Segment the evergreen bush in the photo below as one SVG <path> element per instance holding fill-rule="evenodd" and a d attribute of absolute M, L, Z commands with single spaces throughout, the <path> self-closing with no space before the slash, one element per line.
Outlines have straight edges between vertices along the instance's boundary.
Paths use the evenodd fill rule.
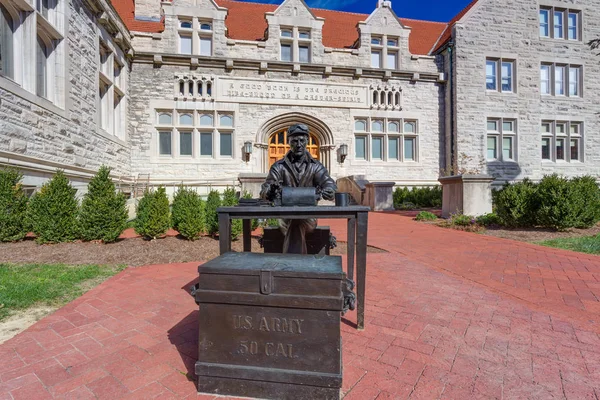
<path fill-rule="evenodd" d="M 258 219 L 252 219 L 252 222 L 251 227 L 253 231 L 259 227 L 260 225 L 260 223 Z M 251 193 L 247 192 L 244 192 L 243 196 L 242 194 L 242 198 L 247 199 L 251 199 L 253 198 Z"/>
<path fill-rule="evenodd" d="M 438 208 L 442 206 L 442 189 L 439 185 L 434 187 L 417 188 L 409 189 L 406 187 L 400 188 L 396 188 L 393 194 L 393 202 L 396 209 L 402 210 L 428 207 L 436 207 Z"/>
<path fill-rule="evenodd" d="M 501 224 L 500 219 L 497 214 L 493 213 L 487 213 L 489 214 L 482 215 L 476 218 L 477 225 L 478 224 L 484 226 L 500 225 Z"/>
<path fill-rule="evenodd" d="M 175 194 L 172 206 L 172 217 L 173 227 L 184 237 L 189 240 L 197 240 L 201 235 L 204 230 L 205 216 L 204 217 L 205 207 L 204 203 L 196 191 L 185 187 L 181 186 Z"/>
<path fill-rule="evenodd" d="M 78 235 L 77 223 L 78 203 L 75 196 L 76 190 L 70 185 L 69 181 L 62 171 L 58 170 L 52 179 L 44 185 L 30 200 L 28 211 L 29 219 L 32 230 L 36 235 L 38 243 L 52 243 L 72 241 L 76 239 Z"/>
<path fill-rule="evenodd" d="M 536 194 L 537 190 L 537 185 L 525 178 L 522 182 L 511 184 L 506 183 L 501 190 L 494 192 L 494 200 L 496 212 L 502 224 L 509 227 L 522 227 L 533 226 L 536 222 L 536 216 L 538 207 Z"/>
<path fill-rule="evenodd" d="M 575 215 L 575 222 L 574 227 L 579 228 L 590 228 L 600 221 L 600 189 L 597 184 L 595 178 L 591 176 L 583 176 L 571 180 L 572 190 L 572 194 L 570 200 L 571 209 Z"/>
<path fill-rule="evenodd" d="M 15 169 L 10 168 L 4 169 L 0 169 L 0 241 L 6 242 L 22 240 L 26 235 L 28 231 L 28 227 L 26 221 L 28 199 L 23 190 L 21 183 L 22 175 Z"/>
<path fill-rule="evenodd" d="M 219 231 L 217 208 L 221 206 L 221 198 L 219 192 L 215 190 L 211 190 L 208 195 L 205 208 L 205 225 L 207 233 L 213 236 Z"/>
<path fill-rule="evenodd" d="M 223 198 L 222 205 L 226 207 L 230 207 L 235 206 L 239 204 L 239 200 L 236 195 L 236 192 L 234 188 L 227 188 L 223 194 Z M 242 232 L 243 228 L 243 223 L 241 219 L 231 219 L 231 236 L 233 240 L 237 240 Z"/>
<path fill-rule="evenodd" d="M 80 238 L 87 241 L 96 240 L 100 240 L 106 243 L 115 242 L 119 236 L 126 228 L 128 216 L 128 211 L 126 207 L 126 199 L 124 194 L 116 191 L 115 186 L 110 177 L 110 167 L 102 166 L 90 182 L 88 186 L 88 191 L 83 197 L 79 217 Z"/>
<path fill-rule="evenodd" d="M 164 186 L 160 186 L 157 190 L 147 190 L 142 198 L 139 202 L 137 208 L 137 215 L 135 225 L 135 232 L 147 239 L 154 239 L 166 233 L 170 226 L 170 216 L 169 203 Z"/>

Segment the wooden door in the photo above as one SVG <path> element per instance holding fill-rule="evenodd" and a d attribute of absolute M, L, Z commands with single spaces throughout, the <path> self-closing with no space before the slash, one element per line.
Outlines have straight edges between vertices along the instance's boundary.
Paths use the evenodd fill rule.
<path fill-rule="evenodd" d="M 269 157 L 269 168 L 277 161 L 285 156 L 290 148 L 287 139 L 287 128 L 277 132 L 272 135 L 269 141 L 269 147 L 268 151 Z M 320 155 L 318 139 L 312 135 L 309 135 L 309 141 L 307 148 L 313 158 L 319 160 L 319 153 Z"/>

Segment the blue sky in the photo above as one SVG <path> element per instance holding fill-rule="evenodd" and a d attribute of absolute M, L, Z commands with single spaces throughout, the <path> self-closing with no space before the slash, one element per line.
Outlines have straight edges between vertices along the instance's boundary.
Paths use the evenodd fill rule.
<path fill-rule="evenodd" d="M 470 3 L 471 0 L 392 0 L 392 7 L 399 17 L 418 19 L 433 21 L 447 22 L 451 19 Z M 373 11 L 377 4 L 377 0 L 305 0 L 309 7 L 337 10 L 369 14 Z M 272 4 L 281 4 L 284 0 L 240 0 Z"/>

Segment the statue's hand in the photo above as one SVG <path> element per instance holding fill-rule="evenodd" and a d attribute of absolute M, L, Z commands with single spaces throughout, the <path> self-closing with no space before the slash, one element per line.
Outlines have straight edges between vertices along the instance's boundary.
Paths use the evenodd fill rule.
<path fill-rule="evenodd" d="M 334 200 L 335 194 L 335 190 L 332 188 L 325 188 L 321 190 L 321 195 L 324 200 Z"/>

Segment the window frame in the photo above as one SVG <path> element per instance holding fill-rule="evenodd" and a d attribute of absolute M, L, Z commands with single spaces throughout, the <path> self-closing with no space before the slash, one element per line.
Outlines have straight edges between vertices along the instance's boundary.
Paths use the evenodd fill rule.
<path fill-rule="evenodd" d="M 419 120 L 414 118 L 363 117 L 355 117 L 354 120 L 353 160 L 360 162 L 388 163 L 410 163 L 419 162 Z M 364 158 L 358 156 L 359 149 L 357 139 L 364 139 L 364 150 Z M 406 140 L 411 141 L 412 151 L 412 158 L 407 158 L 406 153 Z M 374 153 L 376 144 L 379 139 L 380 143 L 381 158 L 376 158 Z M 374 126 L 379 123 L 381 124 L 381 130 L 374 130 Z M 413 126 L 412 132 L 405 129 L 407 125 Z M 358 129 L 359 123 L 364 125 L 365 130 Z M 391 152 L 392 147 L 396 153 L 394 158 Z M 394 126 L 397 131 L 389 129 Z"/>
<path fill-rule="evenodd" d="M 563 98 L 583 98 L 583 75 L 584 77 L 583 65 L 547 62 L 541 62 L 540 67 L 540 96 L 549 96 Z M 571 81 L 573 77 L 571 73 L 573 70 L 577 70 L 576 76 L 577 78 L 576 87 L 576 94 L 572 94 L 571 90 L 573 87 Z M 548 69 L 548 77 L 547 81 L 542 79 L 542 70 Z M 549 81 L 549 92 L 543 92 L 543 83 Z M 557 71 L 558 67 L 564 71 L 562 79 L 558 79 Z M 559 94 L 557 88 L 559 83 L 564 92 Z"/>
<path fill-rule="evenodd" d="M 487 163 L 514 163 L 518 162 L 518 120 L 515 118 L 493 117 L 488 117 L 486 120 L 486 154 L 485 158 Z M 495 156 L 492 158 L 489 157 L 489 147 L 488 143 L 491 138 L 493 138 L 495 143 Z M 509 157 L 505 157 L 504 153 L 505 149 L 504 143 L 506 139 L 510 139 L 510 151 L 511 153 Z M 490 130 L 490 123 L 494 123 L 495 128 Z M 511 124 L 511 129 L 506 129 L 505 124 Z"/>
<path fill-rule="evenodd" d="M 557 7 L 544 5 L 540 5 L 538 14 L 539 30 L 539 38 L 546 39 L 559 40 L 582 41 L 582 11 L 578 9 L 573 9 L 566 7 Z M 543 24 L 541 18 L 542 13 L 546 13 L 548 17 L 547 22 L 547 35 L 542 35 L 542 28 Z M 575 25 L 571 24 L 571 16 L 575 16 Z M 574 31 L 574 38 L 571 38 L 571 31 Z M 556 20 L 556 15 L 560 15 L 560 20 Z"/>
<path fill-rule="evenodd" d="M 554 163 L 558 164 L 583 163 L 584 147 L 584 122 L 577 120 L 566 120 L 562 119 L 554 120 L 547 120 L 545 119 L 540 121 L 540 148 L 541 152 L 540 156 L 542 163 Z M 543 144 L 545 140 L 549 142 L 549 158 L 543 158 Z M 577 158 L 572 158 L 573 150 L 571 146 L 572 141 L 576 141 L 577 145 Z M 563 157 L 560 158 L 558 152 L 558 143 L 562 141 L 563 145 Z M 564 132 L 559 132 L 558 126 L 564 126 Z M 577 132 L 572 132 L 573 126 L 577 126 Z M 548 126 L 548 133 L 543 128 L 544 126 Z"/>
<path fill-rule="evenodd" d="M 490 93 L 494 92 L 501 93 L 516 93 L 517 89 L 516 85 L 517 73 L 516 69 L 517 63 L 515 59 L 498 57 L 486 57 L 486 61 L 485 76 L 486 76 L 485 83 L 486 92 Z M 504 65 L 510 65 L 510 73 L 506 78 L 504 75 Z M 506 90 L 504 88 L 504 83 L 505 79 L 510 79 L 510 89 Z M 488 80 L 493 77 L 494 87 L 488 87 Z M 493 66 L 492 74 L 488 73 L 488 66 Z"/>

